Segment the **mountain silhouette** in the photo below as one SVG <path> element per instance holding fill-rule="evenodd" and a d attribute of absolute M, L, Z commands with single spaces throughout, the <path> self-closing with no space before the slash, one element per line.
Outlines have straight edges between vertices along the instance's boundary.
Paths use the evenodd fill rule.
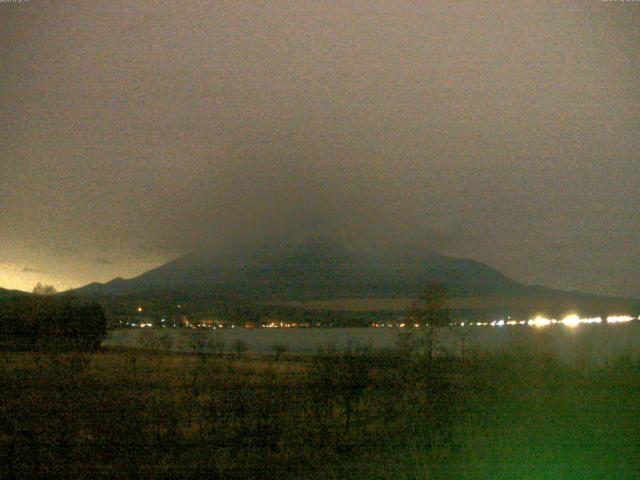
<path fill-rule="evenodd" d="M 30 293 L 17 290 L 12 290 L 0 288 L 0 299 L 12 298 L 14 297 L 31 295 Z"/>
<path fill-rule="evenodd" d="M 118 278 L 104 284 L 94 283 L 75 290 L 75 294 L 123 294 L 154 290 L 205 292 L 209 294 L 229 294 L 264 300 L 326 299 L 352 297 L 414 297 L 427 282 L 445 283 L 451 293 L 457 295 L 506 294 L 525 292 L 528 287 L 477 261 L 448 257 L 427 249 L 360 249 L 345 246 L 343 242 L 325 234 L 311 234 L 284 244 L 249 252 L 239 251 L 223 256 L 215 252 L 187 254 L 129 280 Z"/>

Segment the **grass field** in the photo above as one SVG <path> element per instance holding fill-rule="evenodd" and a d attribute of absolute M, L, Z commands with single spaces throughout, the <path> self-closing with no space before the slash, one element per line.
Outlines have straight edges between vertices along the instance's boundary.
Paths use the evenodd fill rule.
<path fill-rule="evenodd" d="M 381 354 L 355 350 L 343 352 L 327 351 L 314 356 L 285 356 L 277 362 L 271 356 L 182 354 L 120 351 L 89 354 L 0 353 L 0 477 L 5 478 L 223 478 L 486 479 L 634 479 L 640 471 L 640 363 L 624 356 L 601 367 L 578 368 L 559 363 L 554 357 L 523 351 L 497 354 L 476 352 L 461 358 L 441 358 L 430 361 L 415 355 Z"/>

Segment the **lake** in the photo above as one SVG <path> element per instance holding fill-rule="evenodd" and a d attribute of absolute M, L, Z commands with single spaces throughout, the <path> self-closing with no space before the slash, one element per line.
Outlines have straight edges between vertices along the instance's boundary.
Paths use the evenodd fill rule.
<path fill-rule="evenodd" d="M 623 354 L 628 354 L 633 358 L 640 358 L 640 322 L 635 321 L 623 324 L 580 325 L 574 328 L 559 324 L 538 328 L 530 326 L 474 326 L 443 328 L 438 331 L 441 348 L 454 355 L 474 349 L 489 351 L 527 350 L 552 353 L 562 360 L 572 363 L 600 364 Z M 191 335 L 202 335 L 207 342 L 223 342 L 227 351 L 233 351 L 233 344 L 244 341 L 250 353 L 272 353 L 275 345 L 285 346 L 287 351 L 295 353 L 313 353 L 330 346 L 339 350 L 356 345 L 367 346 L 374 350 L 389 350 L 395 347 L 399 334 L 406 329 L 388 328 L 271 328 L 249 329 L 240 328 L 216 329 L 167 329 L 138 328 L 134 329 L 118 329 L 111 331 L 103 343 L 105 347 L 144 348 L 169 348 L 173 351 L 191 351 Z M 165 343 L 159 340 L 165 336 Z"/>

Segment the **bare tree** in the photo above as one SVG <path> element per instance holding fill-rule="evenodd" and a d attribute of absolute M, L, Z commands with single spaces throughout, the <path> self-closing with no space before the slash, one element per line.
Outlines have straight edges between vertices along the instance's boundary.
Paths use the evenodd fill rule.
<path fill-rule="evenodd" d="M 420 329 L 420 333 L 415 336 L 415 348 L 430 360 L 433 358 L 438 341 L 439 330 L 449 325 L 451 319 L 449 310 L 446 304 L 447 294 L 445 286 L 441 284 L 431 283 L 426 286 L 421 294 L 408 311 L 406 322 L 411 326 L 416 326 Z"/>

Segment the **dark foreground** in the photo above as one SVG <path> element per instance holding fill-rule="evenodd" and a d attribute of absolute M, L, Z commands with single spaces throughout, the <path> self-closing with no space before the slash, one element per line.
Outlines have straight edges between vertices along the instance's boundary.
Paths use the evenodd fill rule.
<path fill-rule="evenodd" d="M 640 471 L 640 363 L 625 356 L 602 367 L 570 367 L 549 356 L 526 353 L 470 354 L 463 359 L 441 358 L 430 362 L 420 356 L 354 351 L 303 357 L 267 357 L 160 354 L 138 352 L 70 353 L 60 354 L 0 353 L 0 478 L 205 478 L 468 479 L 635 479 Z"/>

